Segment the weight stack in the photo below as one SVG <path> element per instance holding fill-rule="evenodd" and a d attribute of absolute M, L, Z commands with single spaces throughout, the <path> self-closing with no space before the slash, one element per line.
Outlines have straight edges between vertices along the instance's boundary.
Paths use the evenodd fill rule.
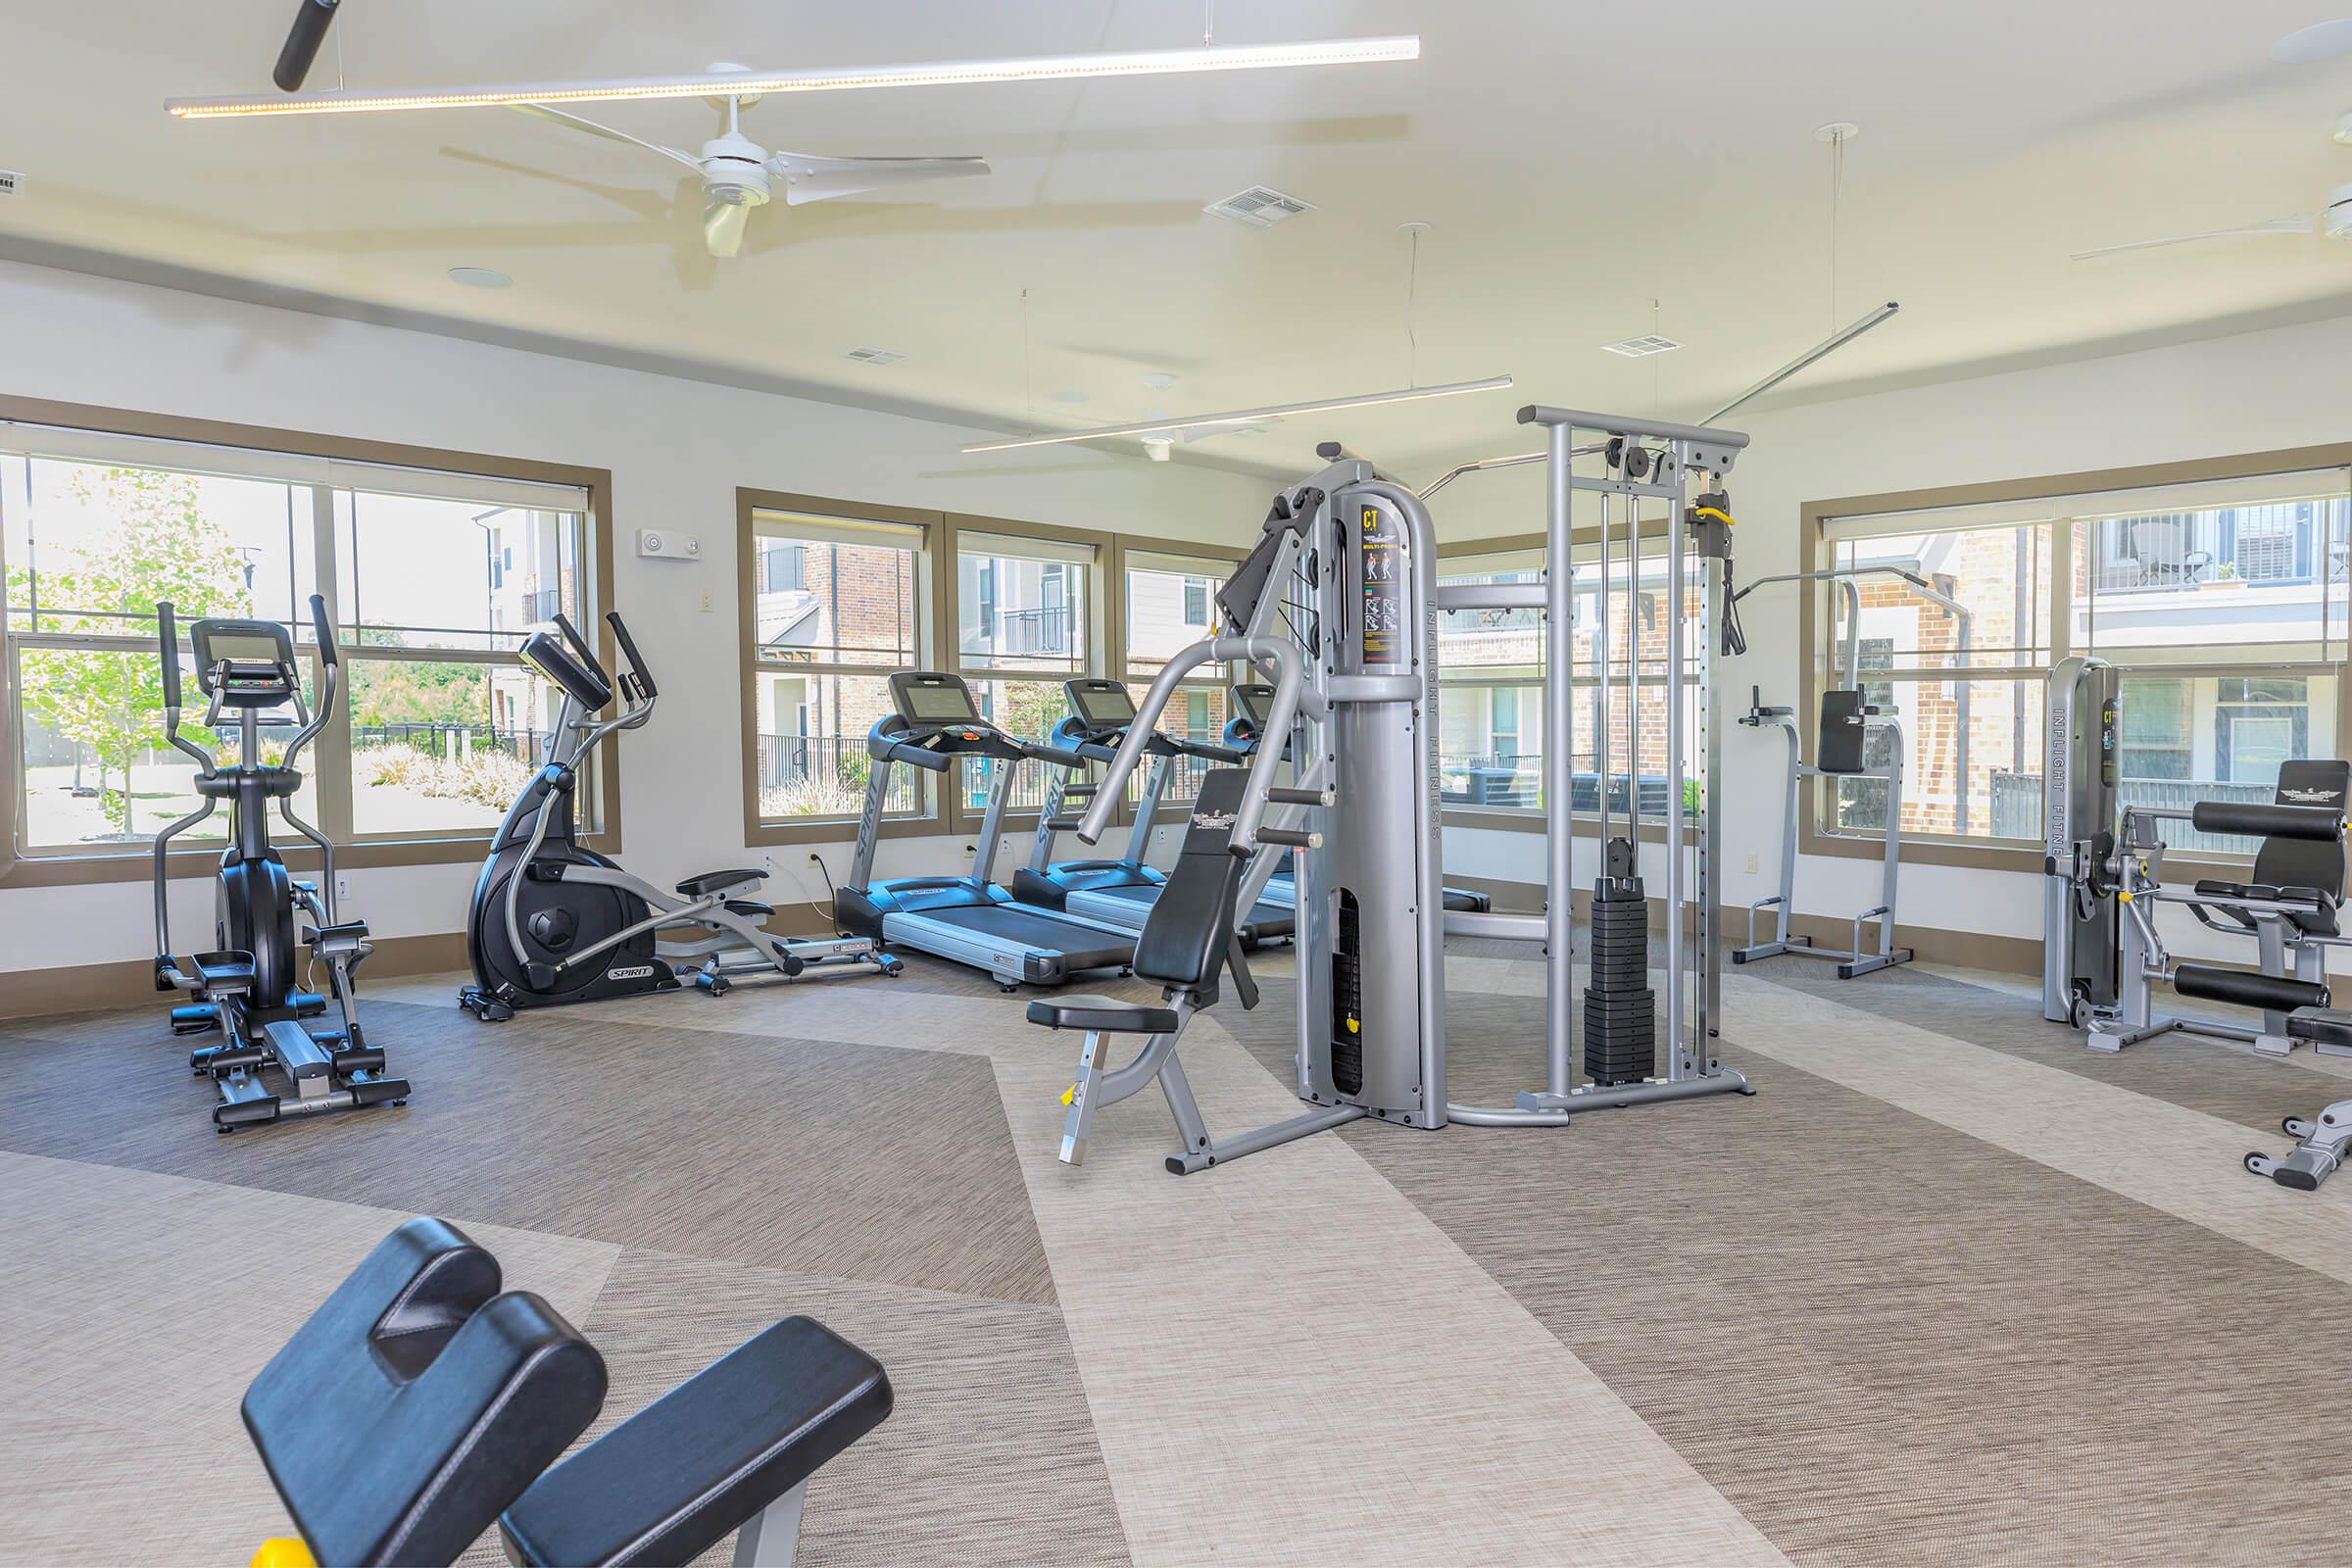
<path fill-rule="evenodd" d="M 1590 981 L 1584 999 L 1585 1072 L 1597 1086 L 1639 1083 L 1650 1075 L 1655 1061 L 1655 998 L 1647 983 L 1648 925 L 1644 888 L 1639 876 L 1604 877 L 1595 883 L 1592 905 Z"/>

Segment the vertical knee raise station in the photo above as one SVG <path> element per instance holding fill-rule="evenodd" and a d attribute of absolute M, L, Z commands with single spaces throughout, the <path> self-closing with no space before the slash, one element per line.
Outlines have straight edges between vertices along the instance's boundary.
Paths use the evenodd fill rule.
<path fill-rule="evenodd" d="M 1785 582 L 1822 582 L 1835 586 L 1843 624 L 1838 685 L 1821 692 L 1811 764 L 1803 760 L 1803 741 L 1792 707 L 1763 705 L 1759 688 L 1751 688 L 1751 708 L 1737 722 L 1749 727 L 1776 726 L 1784 731 L 1788 749 L 1777 893 L 1749 906 L 1747 944 L 1730 954 L 1734 962 L 1742 964 L 1788 954 L 1833 960 L 1842 980 L 1910 961 L 1914 953 L 1894 943 L 1904 790 L 1905 741 L 1898 709 L 1866 702 L 1860 672 L 1861 577 L 1879 575 L 1896 577 L 1958 621 L 1960 662 L 1966 667 L 1970 612 L 1920 574 L 1892 565 L 1865 565 L 1770 576 L 1754 580 L 1733 597 L 1734 605 L 1764 586 Z M 1879 904 L 1852 916 L 1850 948 L 1833 950 L 1791 930 L 1799 830 L 1808 780 L 1878 780 L 1886 783 Z M 1960 776 L 1966 776 L 1966 681 L 1958 682 L 1964 715 L 1956 737 Z M 1746 650 L 1734 618 L 1726 617 L 1725 652 L 1739 655 Z M 1775 917 L 1772 936 L 1757 940 L 1756 913 L 1770 909 Z M 1870 741 L 1881 736 L 1889 741 L 1885 763 L 1870 763 Z M 1868 921 L 1878 925 L 1876 952 L 1864 949 L 1863 928 Z"/>
<path fill-rule="evenodd" d="M 1519 416 L 1547 430 L 1549 571 L 1545 583 L 1437 587 L 1434 527 L 1420 497 L 1331 446 L 1326 470 L 1277 496 L 1257 545 L 1217 596 L 1221 635 L 1179 652 L 1154 682 L 1077 830 L 1097 843 L 1144 754 L 1150 726 L 1185 677 L 1204 662 L 1248 663 L 1275 684 L 1263 744 L 1249 770 L 1213 770 L 1203 782 L 1184 850 L 1139 942 L 1134 973 L 1165 988 L 1161 1005 L 1081 996 L 1032 1004 L 1032 1021 L 1087 1033 L 1059 1154 L 1081 1163 L 1100 1110 L 1158 1083 L 1184 1145 L 1166 1164 L 1187 1173 L 1365 1117 L 1408 1125 L 1562 1126 L 1580 1110 L 1751 1090 L 1706 1054 L 1719 971 L 1710 912 L 1717 754 L 1706 733 L 1707 680 L 1732 526 L 1716 483 L 1747 443 L 1736 432 L 1535 407 Z M 1607 672 L 1612 555 L 1622 520 L 1627 606 L 1638 591 L 1642 513 L 1663 540 L 1666 581 L 1696 590 L 1665 595 L 1663 760 L 1670 802 L 1682 801 L 1688 733 L 1706 776 L 1691 806 L 1665 825 L 1693 829 L 1693 857 L 1664 853 L 1665 994 L 1661 1010 L 1647 985 L 1648 898 L 1635 863 L 1642 760 L 1629 756 L 1624 834 L 1611 836 L 1605 749 L 1595 908 L 1610 911 L 1605 943 L 1597 917 L 1591 986 L 1579 1007 L 1573 969 L 1574 837 L 1567 744 L 1577 702 L 1571 500 L 1579 491 L 1596 498 L 1602 550 L 1596 656 Z M 1534 609 L 1547 613 L 1545 713 L 1546 913 L 1533 916 L 1445 910 L 1441 885 L 1435 617 L 1442 609 Z M 1316 1109 L 1224 1141 L 1207 1132 L 1176 1055 L 1181 1031 L 1230 975 L 1247 1007 L 1255 996 L 1231 923 L 1277 867 L 1269 849 L 1298 855 L 1297 1093 Z M 1548 966 L 1544 1083 L 1504 1107 L 1448 1102 L 1442 937 L 1447 932 L 1539 945 Z M 1642 660 L 1626 660 L 1624 718 L 1634 746 Z M 1127 1066 L 1105 1065 L 1109 1036 L 1148 1037 Z M 1599 734 L 1607 736 L 1617 701 L 1602 682 Z M 1289 733 L 1294 782 L 1276 783 Z M 1585 1072 L 1575 1070 L 1579 1011 L 1584 1015 Z"/>

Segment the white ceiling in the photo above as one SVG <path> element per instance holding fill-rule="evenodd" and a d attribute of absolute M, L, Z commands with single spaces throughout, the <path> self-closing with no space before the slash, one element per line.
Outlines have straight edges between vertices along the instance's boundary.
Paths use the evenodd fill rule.
<path fill-rule="evenodd" d="M 1148 413 L 1147 370 L 1176 372 L 1170 412 L 1214 410 L 1511 372 L 1519 391 L 1317 417 L 1184 448 L 1184 457 L 1295 467 L 1333 435 L 1415 478 L 1459 458 L 1520 446 L 1510 416 L 1522 400 L 1699 415 L 1882 299 L 1900 299 L 1904 315 L 1805 377 L 1806 390 L 1937 376 L 2252 321 L 2352 311 L 2352 243 L 2257 238 L 2070 267 L 2071 250 L 2316 210 L 2352 170 L 2328 129 L 2352 101 L 2352 59 L 2288 69 L 2267 61 L 2277 35 L 2344 9 L 2344 0 L 1660 0 L 1620 8 L 1538 0 L 1228 0 L 1218 20 L 1223 42 L 1419 31 L 1425 56 L 1414 64 L 1068 85 L 1039 84 L 773 98 L 745 117 L 761 144 L 819 154 L 986 154 L 992 178 L 757 215 L 744 258 L 710 263 L 672 165 L 501 110 L 198 123 L 168 119 L 166 96 L 266 90 L 290 0 L 15 5 L 0 51 L 0 165 L 28 174 L 26 193 L 0 201 L 0 254 L 56 255 L 58 245 L 579 343 L 593 354 L 675 357 L 720 378 L 770 377 L 849 401 L 921 407 L 996 429 L 1120 423 Z M 1197 43 L 1202 0 L 346 0 L 336 30 L 354 87 L 688 72 L 729 58 L 767 69 Z M 601 105 L 586 112 L 652 139 L 696 146 L 716 124 L 700 103 Z M 1203 204 L 1259 181 L 1318 203 L 1321 210 L 1264 232 L 1200 214 Z M 1863 126 L 1848 154 L 1838 289 L 1829 298 L 1829 155 L 1810 133 L 1833 119 Z M 1424 220 L 1415 363 L 1405 329 L 1405 220 Z M 1596 346 L 1656 328 L 1690 345 L 1656 360 L 1619 361 Z M 517 286 L 485 294 L 447 281 L 454 264 L 508 270 Z M 886 369 L 843 360 L 856 344 L 906 352 Z M 1053 462 L 1050 451 L 961 460 L 995 466 Z M 332 40 L 312 85 L 335 83 Z"/>

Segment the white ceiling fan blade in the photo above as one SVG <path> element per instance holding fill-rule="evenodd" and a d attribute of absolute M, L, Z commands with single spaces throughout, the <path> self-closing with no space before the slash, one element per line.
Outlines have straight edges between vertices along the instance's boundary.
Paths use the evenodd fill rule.
<path fill-rule="evenodd" d="M 2273 46 L 2270 56 L 2274 62 L 2281 64 L 2305 64 L 2352 52 L 2352 17 L 2316 24 L 2285 35 Z"/>
<path fill-rule="evenodd" d="M 2078 262 L 2118 254 L 2226 238 L 2309 233 L 2316 220 L 2316 215 L 2295 215 L 2258 225 L 2133 242 L 2074 253 L 2071 259 Z"/>
<path fill-rule="evenodd" d="M 721 202 L 711 202 L 705 207 L 704 231 L 707 247 L 713 257 L 727 259 L 736 257 L 740 251 L 749 216 L 752 210 L 751 206 Z"/>
<path fill-rule="evenodd" d="M 990 172 L 984 159 L 978 157 L 864 158 L 824 158 L 780 151 L 770 156 L 767 167 L 783 181 L 785 201 L 791 205 L 854 195 L 896 186 L 945 178 L 984 175 Z"/>
<path fill-rule="evenodd" d="M 1273 427 L 1280 420 L 1253 420 L 1245 422 L 1194 426 L 1183 431 L 1181 438 L 1187 444 L 1208 438 L 1225 435 L 1249 433 L 1260 433 Z"/>
<path fill-rule="evenodd" d="M 678 149 L 650 142 L 617 129 L 542 104 L 519 103 L 511 106 L 519 113 L 583 131 L 593 135 L 641 147 L 700 171 L 701 160 Z"/>

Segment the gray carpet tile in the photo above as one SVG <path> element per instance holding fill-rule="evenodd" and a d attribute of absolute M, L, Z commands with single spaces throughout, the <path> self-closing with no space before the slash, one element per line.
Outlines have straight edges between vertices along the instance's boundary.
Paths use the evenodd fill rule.
<path fill-rule="evenodd" d="M 2282 1115 L 2311 1115 L 2318 1107 L 2352 1093 L 2342 1077 L 2312 1068 L 2310 1048 L 2300 1048 L 2286 1058 L 2259 1058 L 2231 1044 L 2175 1031 L 2111 1054 L 2087 1050 L 2082 1031 L 2041 1018 L 2037 1003 L 1903 965 L 1842 982 L 1827 964 L 1799 958 L 1745 965 L 1738 972 L 1820 1000 L 1931 1030 L 2248 1127 L 2267 1136 L 2256 1143 L 2278 1142 Z M 2220 1018 L 2231 1009 L 2198 1003 L 2193 1006 Z M 2168 990 L 2158 998 L 2159 1009 L 2174 1004 Z"/>
<path fill-rule="evenodd" d="M 210 1129 L 211 1087 L 186 1073 L 183 1051 L 158 1013 L 95 1015 L 0 1037 L 0 1149 L 146 1169 L 416 1212 L 462 1214 L 512 1226 L 704 1256 L 1027 1301 L 1052 1302 L 1054 1293 L 990 1062 L 980 1054 L 653 1027 L 602 1017 L 595 1007 L 551 1009 L 485 1026 L 456 1009 L 378 1002 L 365 1012 L 371 1038 L 416 1085 L 411 1104 L 296 1120 L 220 1137 Z M 688 994 L 678 1006 L 726 1005 Z"/>
<path fill-rule="evenodd" d="M 893 1413 L 880 1427 L 819 1472 L 809 1485 L 799 1561 L 810 1568 L 871 1568 L 917 1564 L 1122 1565 L 1131 1561 L 1062 1319 L 1054 1309 L 630 1250 L 621 1255 L 583 1329 L 606 1355 L 613 1384 L 591 1439 L 780 1317 L 807 1313 L 865 1349 L 888 1369 L 896 1398 Z M 469 1561 L 504 1563 L 486 1542 Z M 725 1564 L 732 1548 L 724 1543 L 704 1560 Z"/>
<path fill-rule="evenodd" d="M 1341 1135 L 1545 1324 L 1790 1556 L 1805 1563 L 2274 1563 L 2341 1554 L 2340 1458 L 2329 1446 L 2297 1441 L 2290 1409 L 2298 1394 L 2352 1379 L 2352 1340 L 2309 1332 L 2352 1307 L 2344 1286 L 1820 1079 L 1741 1053 L 1728 1041 L 1722 1054 L 1759 1084 L 1759 1096 L 1589 1114 L 1564 1132 L 1450 1128 L 1434 1135 L 1360 1123 Z M 1448 997 L 1456 1097 L 1493 1098 L 1540 1079 L 1542 999 L 1455 994 Z M 1290 1042 L 1278 995 L 1255 1014 L 1222 1014 L 1272 1071 L 1286 1073 Z M 1822 1028 L 1869 1028 L 1871 1015 L 1823 1007 Z"/>

